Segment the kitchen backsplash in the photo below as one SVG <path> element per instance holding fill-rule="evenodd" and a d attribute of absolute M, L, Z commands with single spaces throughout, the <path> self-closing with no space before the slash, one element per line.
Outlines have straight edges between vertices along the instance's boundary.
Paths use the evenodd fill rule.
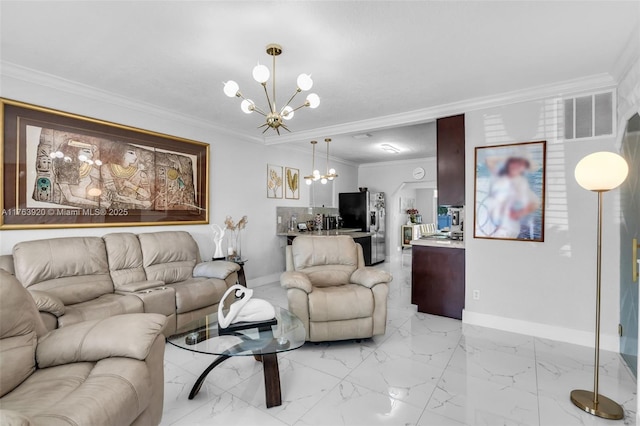
<path fill-rule="evenodd" d="M 339 216 L 339 208 L 313 207 L 314 208 L 301 207 L 276 207 L 277 216 L 276 223 L 276 233 L 286 233 L 288 230 L 291 218 L 295 213 L 298 223 L 314 220 L 316 214 L 323 214 L 327 216 Z"/>

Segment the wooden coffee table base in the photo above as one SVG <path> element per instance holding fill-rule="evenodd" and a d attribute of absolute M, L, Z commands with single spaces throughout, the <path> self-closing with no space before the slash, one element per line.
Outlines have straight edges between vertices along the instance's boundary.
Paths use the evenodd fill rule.
<path fill-rule="evenodd" d="M 263 372 L 265 384 L 265 396 L 267 409 L 269 408 L 281 405 L 281 392 L 279 370 L 277 356 L 274 352 L 274 354 L 256 355 L 255 360 L 263 362 Z M 221 355 L 212 363 L 208 366 L 196 381 L 189 395 L 189 400 L 193 399 L 199 392 L 207 376 L 215 367 L 232 356 Z"/>

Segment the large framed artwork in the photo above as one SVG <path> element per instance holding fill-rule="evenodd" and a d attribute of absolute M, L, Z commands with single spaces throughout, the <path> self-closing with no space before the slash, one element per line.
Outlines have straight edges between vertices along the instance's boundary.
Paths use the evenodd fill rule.
<path fill-rule="evenodd" d="M 267 197 L 279 199 L 283 198 L 283 167 L 269 164 L 267 166 Z"/>
<path fill-rule="evenodd" d="M 285 199 L 291 199 L 298 200 L 300 197 L 300 191 L 299 184 L 300 182 L 299 169 L 295 168 L 285 167 L 285 178 L 286 182 L 285 189 Z"/>
<path fill-rule="evenodd" d="M 0 229 L 125 226 L 192 224 L 208 223 L 208 178 L 209 148 L 207 144 L 0 98 L 2 122 L 0 152 L 3 168 L 0 178 L 0 186 L 3 191 L 0 201 L 1 216 Z"/>
<path fill-rule="evenodd" d="M 533 142 L 475 148 L 475 191 L 474 195 L 475 213 L 474 238 L 544 242 L 544 236 L 546 141 Z"/>

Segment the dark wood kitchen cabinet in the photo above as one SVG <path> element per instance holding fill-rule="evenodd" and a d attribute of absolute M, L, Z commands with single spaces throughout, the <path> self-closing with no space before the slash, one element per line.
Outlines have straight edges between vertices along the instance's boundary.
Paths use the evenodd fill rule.
<path fill-rule="evenodd" d="M 412 278 L 411 303 L 417 305 L 419 312 L 426 313 L 458 319 L 462 319 L 462 313 L 465 302 L 465 250 L 461 248 L 452 248 L 412 245 Z"/>
<path fill-rule="evenodd" d="M 437 176 L 438 204 L 448 206 L 463 206 L 465 203 L 465 118 L 463 114 L 437 120 Z"/>

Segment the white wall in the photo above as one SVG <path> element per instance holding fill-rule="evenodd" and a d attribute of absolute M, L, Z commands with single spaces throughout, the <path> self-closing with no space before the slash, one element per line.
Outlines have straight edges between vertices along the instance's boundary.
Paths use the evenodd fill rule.
<path fill-rule="evenodd" d="M 597 195 L 579 187 L 573 176 L 575 166 L 582 157 L 593 152 L 603 150 L 615 151 L 615 137 L 603 138 L 586 141 L 564 141 L 556 137 L 558 124 L 555 118 L 555 99 L 547 99 L 470 112 L 466 114 L 466 199 L 468 224 L 466 235 L 466 296 L 464 318 L 465 322 L 507 329 L 587 345 L 593 345 L 595 301 Z M 472 238 L 474 171 L 474 147 L 538 140 L 547 140 L 546 226 L 544 243 L 486 240 Z M 618 350 L 617 328 L 619 315 L 619 272 L 618 193 L 614 191 L 605 194 L 603 255 L 602 342 L 604 349 Z M 480 290 L 481 298 L 477 301 L 471 298 L 472 290 Z"/>
<path fill-rule="evenodd" d="M 382 192 L 386 193 L 387 216 L 386 220 L 387 232 L 386 249 L 387 255 L 393 254 L 400 249 L 400 228 L 402 224 L 406 223 L 407 215 L 400 212 L 400 198 L 403 194 L 403 190 L 407 189 L 405 196 L 411 194 L 415 198 L 415 182 L 420 182 L 422 187 L 436 188 L 436 158 L 424 158 L 414 160 L 374 163 L 361 165 L 358 170 L 358 187 L 368 187 L 370 192 Z M 425 177 L 420 181 L 416 181 L 412 176 L 412 171 L 417 167 L 422 167 L 426 170 Z"/>
<path fill-rule="evenodd" d="M 246 272 L 251 286 L 275 281 L 284 269 L 284 238 L 276 236 L 276 206 L 308 206 L 310 199 L 307 185 L 301 184 L 301 200 L 267 199 L 265 182 L 267 163 L 298 168 L 303 175 L 311 168 L 311 153 L 293 151 L 284 147 L 268 146 L 243 140 L 191 119 L 121 99 L 69 82 L 41 76 L 41 82 L 37 83 L 30 76 L 20 79 L 1 75 L 0 96 L 51 108 L 204 142 L 211 144 L 210 177 L 210 221 L 222 225 L 227 214 L 237 220 L 244 215 L 248 215 L 249 223 L 244 233 L 242 244 L 243 254 L 249 261 L 246 266 Z M 209 225 L 186 225 L 178 226 L 127 227 L 123 228 L 86 228 L 39 230 L 0 230 L 0 254 L 8 254 L 17 242 L 28 240 L 68 236 L 102 235 L 111 232 L 151 232 L 171 229 L 184 230 L 192 233 L 200 246 L 203 258 L 211 257 L 214 250 Z M 347 191 L 357 187 L 357 167 L 339 163 L 335 165 L 341 175 L 336 181 L 336 191 Z"/>
<path fill-rule="evenodd" d="M 434 194 L 434 189 L 423 189 L 416 189 L 416 208 L 422 216 L 423 223 L 435 223 L 436 221 L 435 217 Z"/>

